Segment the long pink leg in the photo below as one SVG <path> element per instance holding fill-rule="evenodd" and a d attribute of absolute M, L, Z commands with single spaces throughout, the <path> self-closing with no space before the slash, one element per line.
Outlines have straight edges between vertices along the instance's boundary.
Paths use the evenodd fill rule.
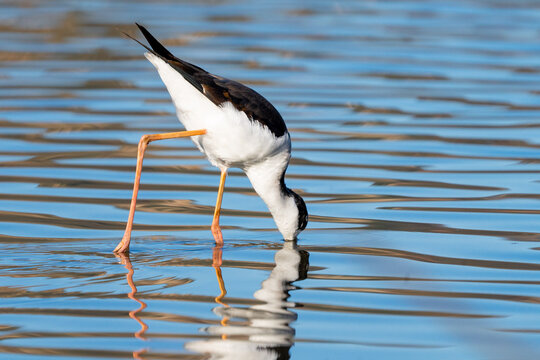
<path fill-rule="evenodd" d="M 122 239 L 114 250 L 115 253 L 125 253 L 129 252 L 130 241 L 136 204 L 140 181 L 140 176 L 141 176 L 144 153 L 149 143 L 153 141 L 202 135 L 206 133 L 206 130 L 202 129 L 203 130 L 186 131 L 166 133 L 156 134 L 151 134 L 143 135 L 139 141 L 137 159 L 135 178 L 133 192 L 128 220 L 123 238 Z"/>
<path fill-rule="evenodd" d="M 215 208 L 213 220 L 211 228 L 215 241 L 218 246 L 223 246 L 223 238 L 221 230 L 219 224 L 219 219 L 221 210 L 221 206 L 224 189 L 227 173 L 227 169 L 221 169 L 220 183 L 218 190 L 218 195 Z"/>

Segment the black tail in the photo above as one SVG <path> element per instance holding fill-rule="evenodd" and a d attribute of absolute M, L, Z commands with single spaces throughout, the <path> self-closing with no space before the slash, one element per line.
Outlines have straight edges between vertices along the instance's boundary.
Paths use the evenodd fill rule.
<path fill-rule="evenodd" d="M 162 57 L 169 60 L 177 60 L 175 56 L 171 53 L 156 39 L 151 34 L 146 28 L 141 25 L 137 23 L 135 23 L 138 27 L 143 35 L 146 39 L 153 50 L 156 53 Z"/>
<path fill-rule="evenodd" d="M 151 48 L 141 42 L 132 36 L 124 32 L 124 35 L 135 41 L 151 53 L 162 59 L 178 72 L 190 83 L 202 93 L 204 94 L 203 88 L 200 81 L 196 79 L 197 74 L 208 74 L 205 70 L 197 66 L 176 57 L 170 52 L 156 39 L 150 33 L 147 29 L 140 24 L 136 23 L 136 24 L 148 42 Z"/>
<path fill-rule="evenodd" d="M 150 48 L 146 45 L 141 42 L 140 41 L 129 34 L 125 32 L 120 30 L 120 32 L 121 32 L 127 37 L 138 43 L 138 44 L 142 46 L 151 53 L 156 55 L 159 56 L 154 50 Z"/>
<path fill-rule="evenodd" d="M 125 32 L 121 31 L 123 34 L 136 42 L 142 46 L 151 53 L 161 58 L 166 61 L 168 60 L 173 61 L 177 61 L 183 63 L 187 63 L 177 58 L 170 52 L 156 39 L 150 33 L 146 28 L 139 24 L 135 23 L 138 27 L 148 42 L 150 44 L 151 48 L 144 44 L 142 42 Z"/>

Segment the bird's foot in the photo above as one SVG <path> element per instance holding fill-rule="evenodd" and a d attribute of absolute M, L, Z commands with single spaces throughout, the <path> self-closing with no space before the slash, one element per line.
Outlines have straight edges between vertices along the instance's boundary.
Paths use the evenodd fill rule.
<path fill-rule="evenodd" d="M 223 246 L 223 238 L 220 226 L 218 225 L 220 224 L 212 224 L 211 229 L 217 246 Z"/>
<path fill-rule="evenodd" d="M 127 238 L 124 234 L 124 236 L 117 246 L 116 247 L 113 252 L 119 254 L 125 254 L 129 253 L 130 238 L 128 235 Z"/>

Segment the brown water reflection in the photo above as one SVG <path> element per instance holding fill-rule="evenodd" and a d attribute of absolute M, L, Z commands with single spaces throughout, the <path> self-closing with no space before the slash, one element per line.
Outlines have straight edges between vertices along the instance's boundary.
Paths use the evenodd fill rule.
<path fill-rule="evenodd" d="M 538 203 L 540 199 L 539 106 L 540 11 L 536 1 L 462 1 L 449 5 L 442 1 L 330 2 L 220 2 L 118 1 L 112 2 L 0 1 L 0 252 L 0 359 L 82 358 L 201 359 L 210 357 L 253 358 L 261 353 L 271 358 L 456 359 L 535 359 L 540 353 L 538 304 L 540 297 Z M 222 226 L 226 244 L 216 249 L 209 229 L 219 175 L 187 139 L 153 145 L 148 151 L 135 221 L 131 256 L 118 259 L 110 252 L 122 235 L 128 211 L 138 138 L 144 133 L 181 131 L 164 86 L 139 49 L 121 36 L 119 30 L 134 34 L 134 20 L 147 25 L 176 53 L 211 71 L 250 84 L 275 104 L 286 120 L 293 139 L 293 155 L 287 183 L 305 198 L 312 216 L 297 245 L 283 243 L 266 208 L 241 172 L 231 171 L 224 198 Z"/>

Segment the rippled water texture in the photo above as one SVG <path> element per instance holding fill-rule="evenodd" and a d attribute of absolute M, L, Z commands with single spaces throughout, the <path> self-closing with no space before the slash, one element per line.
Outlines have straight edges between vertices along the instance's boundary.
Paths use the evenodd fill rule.
<path fill-rule="evenodd" d="M 540 3 L 536 1 L 234 1 L 123 1 L 0 0 L 0 359 L 378 359 L 540 359 L 540 222 Z M 130 257 L 115 257 L 112 251 L 122 235 L 130 201 L 137 143 L 142 134 L 182 130 L 163 84 L 138 45 L 122 36 L 119 30 L 135 35 L 134 21 L 144 24 L 176 54 L 213 72 L 249 84 L 273 102 L 286 120 L 293 139 L 293 157 L 286 182 L 307 200 L 311 222 L 297 243 L 284 243 L 265 207 L 241 171 L 232 169 L 226 185 L 222 223 L 226 246 L 217 250 L 209 228 L 220 175 L 187 139 L 151 143 L 145 163 Z"/>

